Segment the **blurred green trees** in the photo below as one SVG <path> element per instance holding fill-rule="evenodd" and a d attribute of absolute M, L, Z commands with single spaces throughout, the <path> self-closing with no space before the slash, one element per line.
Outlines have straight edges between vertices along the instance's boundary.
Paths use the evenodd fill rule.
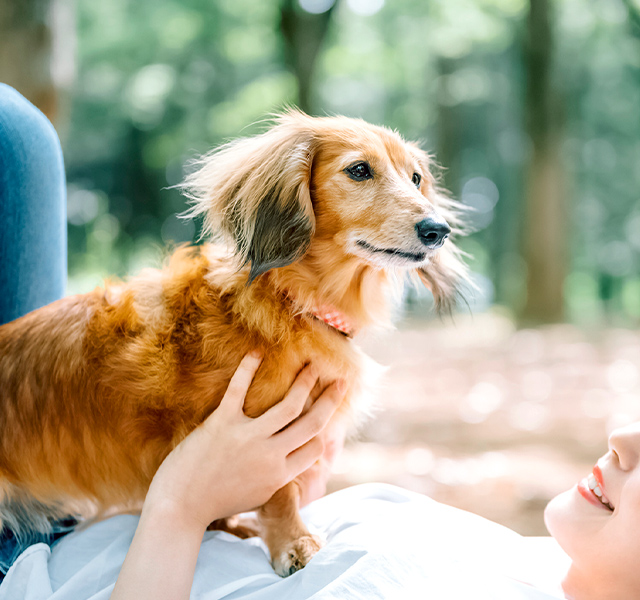
<path fill-rule="evenodd" d="M 640 8 L 639 0 L 175 0 L 76 0 L 77 74 L 73 87 L 71 119 L 63 136 L 69 181 L 70 291 L 86 290 L 109 274 L 123 275 L 158 260 L 165 245 L 197 238 L 197 225 L 178 219 L 185 200 L 171 187 L 180 181 L 190 158 L 229 138 L 261 130 L 254 123 L 287 104 L 301 104 L 314 114 L 342 113 L 396 128 L 409 139 L 420 139 L 444 167 L 442 177 L 452 193 L 473 211 L 467 215 L 475 232 L 461 243 L 473 257 L 472 266 L 480 291 L 472 302 L 475 311 L 497 302 L 528 320 L 567 318 L 582 323 L 636 324 L 640 318 Z"/>

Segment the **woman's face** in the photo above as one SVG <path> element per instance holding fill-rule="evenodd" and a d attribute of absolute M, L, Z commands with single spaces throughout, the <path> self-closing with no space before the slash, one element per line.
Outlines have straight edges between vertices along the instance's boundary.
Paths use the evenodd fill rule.
<path fill-rule="evenodd" d="M 592 598 L 629 600 L 640 599 L 640 422 L 613 432 L 609 439 L 609 452 L 599 460 L 590 474 L 573 488 L 553 499 L 545 510 L 545 522 L 549 531 L 573 561 L 563 585 L 566 595 L 579 600 Z"/>

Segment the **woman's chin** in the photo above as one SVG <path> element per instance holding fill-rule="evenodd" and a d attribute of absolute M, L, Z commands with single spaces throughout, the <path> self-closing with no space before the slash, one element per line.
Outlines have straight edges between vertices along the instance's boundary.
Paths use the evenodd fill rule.
<path fill-rule="evenodd" d="M 551 536 L 555 538 L 559 545 L 572 560 L 581 552 L 581 545 L 588 543 L 589 537 L 593 525 L 592 518 L 597 515 L 592 514 L 595 508 L 588 504 L 578 493 L 575 486 L 553 498 L 548 504 L 544 512 L 544 523 Z"/>
<path fill-rule="evenodd" d="M 566 521 L 567 515 L 571 513 L 573 500 L 573 490 L 568 490 L 552 498 L 547 505 L 544 512 L 544 519 L 545 525 L 550 534 L 562 545 L 556 534 L 561 532 Z"/>

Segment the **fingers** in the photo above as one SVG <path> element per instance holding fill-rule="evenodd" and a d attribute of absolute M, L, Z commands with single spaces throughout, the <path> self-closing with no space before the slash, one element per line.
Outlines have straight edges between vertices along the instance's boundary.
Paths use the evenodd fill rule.
<path fill-rule="evenodd" d="M 299 448 L 316 436 L 323 430 L 333 415 L 344 396 L 344 383 L 340 382 L 335 382 L 329 386 L 315 402 L 309 411 L 298 420 L 283 431 L 279 432 L 276 436 L 285 447 L 292 449 Z"/>
<path fill-rule="evenodd" d="M 271 408 L 259 418 L 267 431 L 271 434 L 278 432 L 298 417 L 300 416 L 311 391 L 315 385 L 318 377 L 317 370 L 312 365 L 308 365 L 298 374 L 287 394 L 280 402 Z"/>
<path fill-rule="evenodd" d="M 286 460 L 289 477 L 292 479 L 296 477 L 313 466 L 316 461 L 322 456 L 324 446 L 320 437 L 314 437 L 303 445 L 295 450 L 287 456 Z"/>
<path fill-rule="evenodd" d="M 262 360 L 262 355 L 257 351 L 253 351 L 244 356 L 232 377 L 226 391 L 220 404 L 219 410 L 234 412 L 241 412 L 243 408 L 245 398 L 249 388 Z"/>

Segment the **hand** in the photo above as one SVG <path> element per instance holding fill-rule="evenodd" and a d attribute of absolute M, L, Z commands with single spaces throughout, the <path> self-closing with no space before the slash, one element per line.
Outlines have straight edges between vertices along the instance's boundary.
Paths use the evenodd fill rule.
<path fill-rule="evenodd" d="M 306 480 L 315 484 L 304 488 L 316 494 L 322 482 L 310 468 L 323 454 L 324 446 L 321 434 L 343 397 L 343 386 L 335 383 L 328 387 L 305 414 L 300 416 L 318 376 L 312 366 L 303 369 L 282 401 L 254 420 L 243 414 L 245 396 L 262 359 L 255 354 L 249 354 L 240 363 L 218 408 L 168 455 L 153 478 L 132 543 L 111 596 L 112 600 L 157 600 L 189 597 L 202 536 L 208 524 L 215 520 L 262 505 L 279 489 L 303 471 L 307 471 Z"/>
<path fill-rule="evenodd" d="M 314 403 L 306 414 L 300 417 L 306 401 L 317 380 L 317 373 L 313 366 L 308 366 L 300 372 L 284 399 L 255 420 L 243 414 L 244 399 L 262 359 L 252 352 L 241 361 L 218 408 L 169 454 L 158 470 L 151 484 L 144 507 L 148 511 L 155 507 L 169 508 L 178 518 L 192 521 L 203 530 L 214 520 L 252 509 L 263 504 L 280 488 L 311 466 L 322 456 L 324 448 L 320 434 L 329 421 L 344 395 L 343 387 L 338 383 L 332 383 Z"/>

